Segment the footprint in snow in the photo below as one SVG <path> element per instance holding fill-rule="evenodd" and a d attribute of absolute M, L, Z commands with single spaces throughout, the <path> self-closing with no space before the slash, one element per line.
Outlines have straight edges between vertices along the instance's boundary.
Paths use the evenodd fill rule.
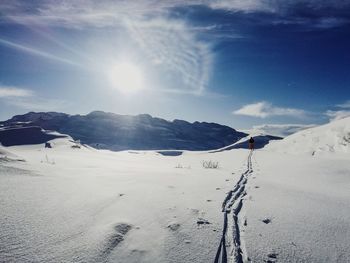
<path fill-rule="evenodd" d="M 268 259 L 266 260 L 264 260 L 264 262 L 269 263 L 273 263 L 277 262 L 277 258 L 278 254 L 276 253 L 270 253 L 267 255 Z"/>
<path fill-rule="evenodd" d="M 278 254 L 276 253 L 269 253 L 267 256 L 272 259 L 277 259 Z"/>
<path fill-rule="evenodd" d="M 177 231 L 180 227 L 181 225 L 178 223 L 171 223 L 166 227 L 173 231 Z"/>
<path fill-rule="evenodd" d="M 118 245 L 118 244 L 124 240 L 124 236 L 131 230 L 132 226 L 132 225 L 125 223 L 119 223 L 114 226 L 114 230 L 112 234 L 107 239 L 103 249 L 101 252 L 101 256 L 104 257 L 108 256 Z"/>
<path fill-rule="evenodd" d="M 198 218 L 197 223 L 197 225 L 199 225 L 212 224 L 207 220 L 202 218 Z"/>

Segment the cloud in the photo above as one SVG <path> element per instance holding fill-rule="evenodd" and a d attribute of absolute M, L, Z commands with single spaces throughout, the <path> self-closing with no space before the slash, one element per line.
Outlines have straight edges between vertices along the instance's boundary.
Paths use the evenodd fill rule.
<path fill-rule="evenodd" d="M 83 27 L 87 26 L 104 27 L 115 25 L 125 18 L 136 20 L 148 17 L 153 17 L 166 16 L 178 7 L 195 6 L 204 6 L 216 10 L 221 10 L 233 13 L 239 12 L 246 13 L 267 13 L 275 15 L 277 20 L 282 20 L 290 23 L 303 21 L 307 24 L 311 22 L 317 27 L 324 28 L 328 28 L 345 23 L 349 23 L 349 13 L 350 5 L 349 1 L 333 0 L 334 1 L 311 0 L 286 0 L 282 1 L 270 0 L 161 0 L 143 0 L 123 1 L 103 0 L 99 1 L 87 0 L 56 0 L 36 1 L 2 0 L 0 4 L 0 9 L 2 12 L 2 20 L 26 24 L 55 25 L 67 27 Z"/>
<path fill-rule="evenodd" d="M 313 124 L 308 125 L 300 124 L 264 124 L 262 125 L 253 126 L 251 132 L 256 133 L 254 134 L 259 133 L 277 136 L 281 137 L 285 137 L 294 133 L 310 128 L 317 126 Z"/>
<path fill-rule="evenodd" d="M 9 86 L 1 86 L 0 84 L 0 98 L 17 97 L 29 97 L 33 95 L 33 93 L 31 90 L 18 88 Z"/>
<path fill-rule="evenodd" d="M 12 105 L 19 108 L 31 111 L 53 111 L 62 110 L 67 106 L 65 101 L 53 99 L 49 99 L 38 97 L 22 98 L 18 98 L 18 97 L 10 100 L 6 100 L 6 104 Z"/>
<path fill-rule="evenodd" d="M 341 119 L 348 117 L 350 117 L 350 110 L 341 110 L 337 111 L 329 110 L 327 111 L 326 111 L 325 115 L 329 117 L 331 122 L 332 121 L 333 121 Z"/>
<path fill-rule="evenodd" d="M 233 114 L 237 115 L 241 115 L 261 118 L 265 118 L 273 116 L 284 116 L 299 117 L 303 117 L 307 114 L 304 110 L 292 108 L 285 108 L 273 106 L 272 104 L 264 101 L 260 102 L 246 105 L 239 109 L 235 111 L 233 111 Z"/>
<path fill-rule="evenodd" d="M 181 82 L 174 91 L 180 93 L 182 92 L 200 95 L 205 89 L 208 83 L 210 76 L 213 57 L 210 46 L 206 43 L 197 39 L 195 34 L 190 30 L 186 24 L 178 20 L 160 19 L 160 18 L 142 21 L 127 21 L 126 26 L 132 38 L 136 41 L 148 58 L 148 61 L 152 61 L 155 66 L 160 70 L 175 76 L 176 80 Z M 169 88 L 169 92 L 173 91 Z"/>
<path fill-rule="evenodd" d="M 0 97 L 1 103 L 5 103 L 9 105 L 12 105 L 19 108 L 29 110 L 52 110 L 63 109 L 66 103 L 62 101 L 58 100 L 44 98 L 36 96 L 35 92 L 29 89 L 25 89 L 12 86 L 6 86 L 0 85 Z"/>
<path fill-rule="evenodd" d="M 276 11 L 273 4 L 269 1 L 257 0 L 244 0 L 246 1 L 238 0 L 218 0 L 214 1 L 206 1 L 211 8 L 216 9 L 220 9 L 234 11 L 252 12 L 257 11 L 272 12 Z"/>
<path fill-rule="evenodd" d="M 350 108 L 350 100 L 347 100 L 347 101 L 341 104 L 335 105 L 340 108 L 346 108 L 344 109 L 349 108 Z"/>
<path fill-rule="evenodd" d="M 348 100 L 343 103 L 339 104 L 338 103 L 335 107 L 339 109 L 335 110 L 328 110 L 323 114 L 329 117 L 330 121 L 332 121 L 342 119 L 350 116 L 350 100 Z"/>
<path fill-rule="evenodd" d="M 34 48 L 17 43 L 7 40 L 0 38 L 0 44 L 14 49 L 19 50 L 23 52 L 41 57 L 61 62 L 68 64 L 74 65 L 78 65 L 78 64 L 68 59 L 62 58 L 58 56 L 39 50 Z"/>

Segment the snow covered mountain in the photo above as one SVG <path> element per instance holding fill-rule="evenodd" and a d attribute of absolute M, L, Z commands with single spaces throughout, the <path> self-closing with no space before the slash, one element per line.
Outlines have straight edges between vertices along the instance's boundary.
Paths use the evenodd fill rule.
<path fill-rule="evenodd" d="M 50 112 L 32 112 L 22 115 L 18 115 L 6 121 L 0 122 L 0 126 L 16 128 L 19 133 L 19 128 L 36 126 L 47 130 L 51 130 L 71 136 L 74 140 L 79 140 L 83 143 L 100 149 L 121 150 L 131 149 L 136 150 L 161 150 L 159 149 L 203 150 L 218 149 L 232 144 L 236 142 L 247 135 L 247 134 L 235 130 L 227 126 L 214 123 L 200 122 L 191 123 L 181 120 L 168 121 L 145 114 L 135 116 L 121 115 L 99 111 L 95 111 L 85 115 L 69 115 L 64 113 Z M 0 142 L 7 140 L 8 136 L 17 136 L 9 131 L 0 131 Z"/>
<path fill-rule="evenodd" d="M 53 139 L 66 137 L 66 136 L 58 134 L 53 133 L 49 133 L 36 126 L 30 126 L 28 127 L 17 127 L 0 130 L 0 141 L 3 146 L 25 145 L 38 144 L 44 143 Z"/>
<path fill-rule="evenodd" d="M 309 153 L 312 155 L 324 153 L 350 153 L 350 117 L 342 119 L 336 120 L 324 125 L 304 130 L 291 135 L 280 141 L 276 142 L 271 142 L 267 147 L 268 150 L 272 150 L 282 152 L 299 154 L 300 153 Z"/>

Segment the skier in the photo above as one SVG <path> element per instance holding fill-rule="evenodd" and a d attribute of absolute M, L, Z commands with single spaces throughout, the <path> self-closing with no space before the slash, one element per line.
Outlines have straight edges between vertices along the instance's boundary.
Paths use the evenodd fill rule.
<path fill-rule="evenodd" d="M 252 136 L 249 140 L 249 149 L 252 150 L 254 149 L 254 140 Z"/>

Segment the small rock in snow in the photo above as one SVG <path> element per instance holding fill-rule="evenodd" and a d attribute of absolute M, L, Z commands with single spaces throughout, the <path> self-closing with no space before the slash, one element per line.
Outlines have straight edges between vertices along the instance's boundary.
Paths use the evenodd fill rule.
<path fill-rule="evenodd" d="M 183 241 L 187 244 L 191 243 L 191 241 L 186 239 L 186 240 Z"/>
<path fill-rule="evenodd" d="M 267 218 L 266 218 L 261 221 L 266 224 L 267 224 L 271 223 L 271 219 Z"/>

